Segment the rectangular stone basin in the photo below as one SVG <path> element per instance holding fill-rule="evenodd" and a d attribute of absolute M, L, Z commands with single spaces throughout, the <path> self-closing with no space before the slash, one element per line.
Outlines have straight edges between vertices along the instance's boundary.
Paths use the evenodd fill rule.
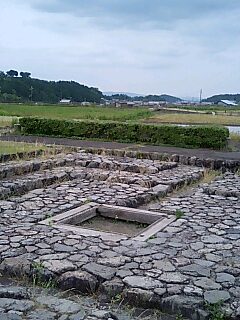
<path fill-rule="evenodd" d="M 107 205 L 102 205 L 95 203 L 89 203 L 63 213 L 51 218 L 46 219 L 40 223 L 47 225 L 70 231 L 85 236 L 99 236 L 103 239 L 117 241 L 124 239 L 131 238 L 140 241 L 145 241 L 158 232 L 162 230 L 176 219 L 175 216 L 170 216 L 163 212 L 153 212 L 130 208 Z"/>

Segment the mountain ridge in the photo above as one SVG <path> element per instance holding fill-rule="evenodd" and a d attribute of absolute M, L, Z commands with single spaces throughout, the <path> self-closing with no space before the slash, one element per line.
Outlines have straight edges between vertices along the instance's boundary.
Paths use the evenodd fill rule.
<path fill-rule="evenodd" d="M 209 102 L 216 103 L 222 100 L 226 100 L 235 101 L 238 103 L 240 103 L 240 94 L 217 94 L 219 95 L 214 95 L 203 100 L 205 102 Z"/>
<path fill-rule="evenodd" d="M 121 92 L 110 95 L 105 95 L 105 98 L 112 100 L 116 99 L 121 100 L 132 101 L 136 100 L 145 102 L 154 101 L 165 101 L 169 103 L 173 103 L 182 101 L 182 99 L 181 98 L 166 94 L 156 95 L 150 95 L 130 96 L 125 93 L 119 93 Z"/>

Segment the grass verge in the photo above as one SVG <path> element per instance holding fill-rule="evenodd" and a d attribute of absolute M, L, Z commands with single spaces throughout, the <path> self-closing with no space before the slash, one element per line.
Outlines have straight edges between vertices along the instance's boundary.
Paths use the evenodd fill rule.
<path fill-rule="evenodd" d="M 40 150 L 47 150 L 47 147 L 43 145 L 39 144 L 32 144 L 19 142 L 5 141 L 0 141 L 0 155 L 5 154 L 15 154 L 21 152 L 27 153 L 28 152 Z"/>

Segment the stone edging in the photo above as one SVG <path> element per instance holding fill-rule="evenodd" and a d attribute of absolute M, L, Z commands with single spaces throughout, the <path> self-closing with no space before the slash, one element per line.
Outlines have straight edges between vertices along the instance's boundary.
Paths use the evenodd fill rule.
<path fill-rule="evenodd" d="M 166 161 L 170 161 L 177 162 L 181 164 L 206 168 L 213 170 L 220 170 L 224 172 L 228 171 L 235 172 L 240 168 L 240 160 L 227 160 L 207 158 L 203 159 L 199 158 L 195 156 L 189 156 L 177 154 L 164 153 L 152 152 L 139 151 L 116 149 L 92 148 L 81 148 L 87 152 L 100 155 L 115 156 L 134 158 L 146 159 L 155 160 Z"/>

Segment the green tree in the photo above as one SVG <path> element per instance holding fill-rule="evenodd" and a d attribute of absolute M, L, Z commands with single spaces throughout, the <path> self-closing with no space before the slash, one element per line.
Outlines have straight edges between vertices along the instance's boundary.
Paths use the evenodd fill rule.
<path fill-rule="evenodd" d="M 0 97 L 0 101 L 3 102 L 10 102 L 8 103 L 17 102 L 21 102 L 21 98 L 19 97 L 15 94 L 13 94 L 3 93 Z"/>
<path fill-rule="evenodd" d="M 53 103 L 57 103 L 63 98 L 68 98 L 75 102 L 81 102 L 86 101 L 94 103 L 99 103 L 102 97 L 102 93 L 96 88 L 91 88 L 78 83 L 73 81 L 47 81 L 33 78 L 29 77 L 23 77 L 9 76 L 0 77 L 0 82 L 1 92 L 8 94 L 13 94 L 20 98 L 24 102 L 32 101 L 34 102 Z M 32 96 L 30 90 L 31 87 L 35 90 Z"/>
<path fill-rule="evenodd" d="M 5 73 L 10 77 L 17 77 L 18 75 L 18 71 L 14 70 L 10 70 Z"/>
<path fill-rule="evenodd" d="M 29 78 L 31 75 L 31 73 L 29 72 L 20 72 L 20 76 L 23 78 Z"/>

